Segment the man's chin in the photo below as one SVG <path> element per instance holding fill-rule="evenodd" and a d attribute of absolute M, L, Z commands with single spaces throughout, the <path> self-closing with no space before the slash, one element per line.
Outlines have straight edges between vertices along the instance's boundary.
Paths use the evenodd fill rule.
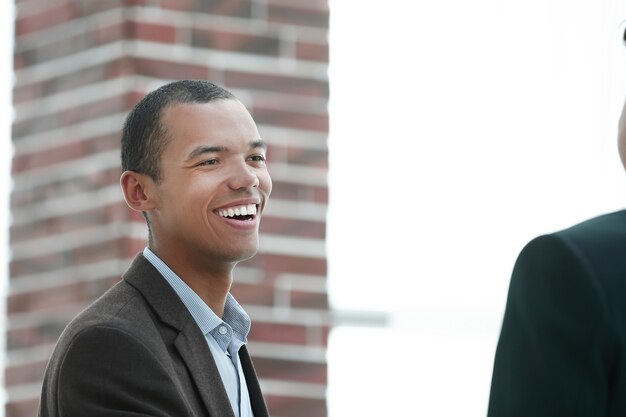
<path fill-rule="evenodd" d="M 255 256 L 257 254 L 258 250 L 256 250 L 254 251 L 249 253 L 241 256 L 238 261 L 239 262 L 241 262 L 249 260 Z"/>
<path fill-rule="evenodd" d="M 243 248 L 235 253 L 231 253 L 230 259 L 231 257 L 232 262 L 236 262 L 236 263 L 245 261 L 250 259 L 254 257 L 258 252 L 258 245 L 255 245 L 248 248 Z"/>

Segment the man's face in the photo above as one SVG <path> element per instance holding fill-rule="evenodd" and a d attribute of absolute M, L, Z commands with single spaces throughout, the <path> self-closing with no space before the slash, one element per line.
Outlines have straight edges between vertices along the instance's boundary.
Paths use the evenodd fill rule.
<path fill-rule="evenodd" d="M 258 232 L 260 217 L 272 188 L 271 180 L 265 164 L 265 148 L 253 119 L 243 105 L 238 100 L 231 99 L 199 104 L 180 104 L 167 108 L 162 115 L 162 122 L 169 140 L 160 160 L 161 182 L 155 185 L 156 207 L 149 213 L 156 248 L 161 253 L 183 254 L 210 262 L 236 262 L 250 258 L 258 250 Z"/>
<path fill-rule="evenodd" d="M 618 146 L 620 157 L 624 166 L 626 167 L 626 103 L 625 103 L 622 111 L 618 126 Z"/>

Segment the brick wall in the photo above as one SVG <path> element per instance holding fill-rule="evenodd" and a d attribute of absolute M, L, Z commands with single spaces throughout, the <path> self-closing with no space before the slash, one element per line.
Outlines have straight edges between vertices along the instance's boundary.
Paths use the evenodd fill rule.
<path fill-rule="evenodd" d="M 16 70 L 13 174 L 10 281 L 8 301 L 6 384 L 8 396 L 7 417 L 35 416 L 43 370 L 54 343 L 68 320 L 118 280 L 133 256 L 145 246 L 146 230 L 143 219 L 125 208 L 119 188 L 119 137 L 124 115 L 143 94 L 172 79 L 197 78 L 212 80 L 232 90 L 252 112 L 268 145 L 274 189 L 262 226 L 260 255 L 238 268 L 233 292 L 254 319 L 250 345 L 272 416 L 281 417 L 325 416 L 326 365 L 325 354 L 330 321 L 326 292 L 325 230 L 328 114 L 327 43 L 328 12 L 326 0 L 46 0 L 16 0 L 17 13 L 14 64 Z"/>

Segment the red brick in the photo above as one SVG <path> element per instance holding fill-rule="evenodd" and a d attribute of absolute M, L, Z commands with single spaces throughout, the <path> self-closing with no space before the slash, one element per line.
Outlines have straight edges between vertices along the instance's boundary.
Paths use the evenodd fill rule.
<path fill-rule="evenodd" d="M 310 258 L 297 256 L 277 255 L 263 253 L 258 255 L 250 261 L 250 265 L 262 268 L 266 273 L 270 275 L 282 273 L 289 273 L 308 274 L 325 276 L 327 270 L 326 259 Z"/>
<path fill-rule="evenodd" d="M 129 220 L 143 221 L 143 217 L 135 212 L 130 210 L 123 201 L 120 190 L 119 202 L 112 204 L 63 216 L 57 217 L 51 217 L 46 219 L 24 224 L 13 226 L 10 236 L 11 243 L 18 243 L 26 241 L 35 237 L 48 236 L 66 232 L 74 232 L 83 229 L 96 227 L 104 224 Z"/>
<path fill-rule="evenodd" d="M 252 13 L 252 0 L 214 0 L 210 1 L 202 0 L 193 0 L 193 11 L 207 14 L 247 18 L 251 17 Z M 175 0 L 162 0 L 163 5 L 171 4 Z"/>
<path fill-rule="evenodd" d="M 15 24 L 15 32 L 18 37 L 25 34 L 44 29 L 69 21 L 77 17 L 75 2 L 71 1 L 67 1 L 56 4 L 53 3 L 50 7 L 29 15 L 22 17 L 18 14 Z M 19 11 L 19 4 L 17 10 Z"/>
<path fill-rule="evenodd" d="M 166 9 L 181 11 L 186 11 L 193 10 L 194 4 L 194 0 L 161 0 L 160 4 L 161 8 Z M 142 0 L 140 1 L 144 2 L 147 0 Z"/>
<path fill-rule="evenodd" d="M 270 378 L 298 382 L 325 384 L 327 383 L 327 374 L 326 367 L 321 364 L 317 363 L 283 360 L 278 359 L 262 358 L 255 357 L 254 360 L 255 369 L 260 376 L 266 375 Z"/>
<path fill-rule="evenodd" d="M 42 361 L 30 363 L 23 365 L 10 367 L 6 369 L 5 376 L 5 383 L 8 385 L 29 384 L 38 382 L 42 380 L 47 360 L 46 361 Z"/>
<path fill-rule="evenodd" d="M 68 266 L 68 264 L 63 257 L 58 254 L 48 254 L 44 256 L 40 256 L 35 259 L 17 260 L 12 260 L 9 265 L 9 273 L 12 279 L 14 278 L 33 273 L 42 273 L 48 271 L 62 268 Z"/>
<path fill-rule="evenodd" d="M 267 323 L 256 320 L 256 322 L 252 316 L 253 322 L 249 338 L 252 341 L 293 344 L 299 344 L 303 345 L 307 344 L 309 328 L 305 326 L 293 324 Z"/>
<path fill-rule="evenodd" d="M 37 415 L 37 411 L 39 403 L 39 397 L 32 399 L 28 399 L 20 401 L 11 401 L 7 403 L 5 409 L 7 417 L 32 417 Z"/>
<path fill-rule="evenodd" d="M 213 74 L 212 70 L 205 66 L 197 65 L 192 65 L 187 63 L 167 61 L 163 61 L 148 59 L 134 59 L 134 69 L 138 75 L 162 78 L 167 79 L 203 79 L 208 80 L 213 78 Z"/>
<path fill-rule="evenodd" d="M 141 40 L 165 43 L 175 43 L 177 34 L 177 29 L 174 25 L 154 23 L 136 21 L 132 23 L 133 38 Z"/>
<path fill-rule="evenodd" d="M 124 201 L 120 191 L 119 203 L 103 207 L 107 213 L 107 219 L 110 223 L 133 222 L 137 223 L 138 227 L 146 229 L 146 236 L 147 234 L 147 227 L 145 219 L 141 213 L 130 209 Z M 135 240 L 138 238 L 130 238 L 129 239 Z M 145 239 L 140 239 L 141 241 L 145 241 Z"/>
<path fill-rule="evenodd" d="M 274 302 L 274 287 L 267 284 L 251 284 L 238 282 L 237 277 L 237 271 L 235 270 L 234 282 L 231 291 L 232 293 L 240 304 L 272 306 Z"/>
<path fill-rule="evenodd" d="M 9 330 L 7 334 L 7 347 L 9 351 L 25 348 L 46 345 L 52 346 L 55 343 L 71 317 L 64 319 L 59 319 L 52 315 L 45 323 L 37 323 L 30 327 L 21 327 L 17 329 Z"/>
<path fill-rule="evenodd" d="M 58 118 L 60 121 L 59 127 L 64 126 L 69 126 L 93 119 L 93 118 L 106 116 L 120 113 L 120 110 L 124 110 L 124 105 L 127 101 L 124 93 L 122 95 L 111 97 L 97 101 L 93 101 L 87 105 L 78 104 L 75 106 L 64 110 L 58 113 Z"/>
<path fill-rule="evenodd" d="M 30 66 L 43 63 L 54 59 L 83 51 L 94 46 L 90 41 L 89 37 L 84 34 L 81 34 L 73 37 L 63 39 L 56 42 L 47 43 L 41 46 L 29 49 L 16 53 L 15 57 L 20 57 L 20 61 L 23 66 Z"/>
<path fill-rule="evenodd" d="M 17 154 L 13 159 L 11 168 L 14 175 L 27 171 L 33 168 L 40 168 L 62 162 L 90 155 L 91 149 L 87 141 L 81 141 L 68 144 L 57 147 L 40 152 L 31 153 L 23 155 Z"/>
<path fill-rule="evenodd" d="M 30 240 L 34 237 L 48 236 L 64 232 L 69 232 L 100 225 L 106 220 L 106 212 L 104 207 L 77 213 L 70 216 L 55 217 L 13 227 L 11 231 L 11 243 L 18 243 Z"/>
<path fill-rule="evenodd" d="M 127 0 L 111 0 L 103 1 L 91 0 L 89 1 L 72 1 L 72 2 L 77 10 L 78 15 L 83 18 L 94 14 L 113 9 L 123 7 L 127 4 Z"/>
<path fill-rule="evenodd" d="M 252 113 L 255 120 L 258 124 L 263 124 L 296 128 L 311 130 L 322 132 L 328 132 L 328 114 L 320 114 L 306 113 L 297 111 L 279 110 L 272 108 L 267 108 L 256 105 L 252 107 Z"/>
<path fill-rule="evenodd" d="M 10 314 L 39 311 L 44 312 L 52 312 L 69 304 L 82 303 L 86 304 L 95 300 L 116 282 L 121 278 L 118 276 L 92 281 L 87 281 L 58 286 L 53 288 L 33 292 L 14 295 L 9 295 L 7 305 L 7 310 Z"/>
<path fill-rule="evenodd" d="M 326 44 L 311 43 L 303 41 L 298 41 L 296 44 L 296 57 L 303 60 L 318 61 L 327 63 L 329 60 L 329 52 L 328 45 Z"/>
<path fill-rule="evenodd" d="M 287 162 L 291 164 L 311 167 L 324 168 L 328 168 L 328 154 L 327 150 L 316 150 L 293 147 L 289 147 L 287 150 Z"/>
<path fill-rule="evenodd" d="M 55 59 L 63 57 L 88 50 L 94 47 L 103 45 L 107 43 L 123 40 L 130 26 L 129 22 L 120 22 L 112 24 L 95 24 L 95 26 L 88 28 L 83 32 L 69 37 L 60 39 L 56 41 L 43 43 L 30 48 L 17 51 L 13 59 L 19 59 L 19 67 L 31 66 Z"/>
<path fill-rule="evenodd" d="M 10 204 L 12 210 L 18 209 L 24 205 L 44 201 L 50 198 L 56 198 L 66 196 L 71 196 L 81 192 L 93 190 L 111 184 L 118 183 L 121 172 L 121 168 L 116 167 L 105 170 L 96 172 L 89 175 L 79 176 L 70 179 L 54 182 L 39 186 L 32 186 L 25 190 L 14 191 L 12 195 Z"/>
<path fill-rule="evenodd" d="M 78 71 L 73 71 L 69 68 L 67 73 L 57 77 L 52 77 L 44 80 L 29 84 L 18 84 L 14 89 L 14 103 L 18 104 L 26 101 L 30 101 L 50 95 L 58 92 L 62 92 L 103 81 L 113 79 L 132 72 L 132 59 L 125 57 L 110 61 L 105 64 L 85 68 Z"/>
<path fill-rule="evenodd" d="M 194 47 L 256 54 L 265 55 L 278 56 L 280 49 L 280 41 L 276 35 L 259 35 L 230 32 L 219 30 L 215 30 L 208 28 L 193 28 L 191 32 L 192 39 L 191 43 Z"/>
<path fill-rule="evenodd" d="M 23 58 L 19 55 L 18 54 L 14 54 L 13 57 L 13 69 L 14 71 L 18 71 L 19 70 L 25 66 Z"/>
<path fill-rule="evenodd" d="M 123 238 L 119 246 L 118 257 L 132 259 L 146 247 L 147 243 L 145 239 L 129 238 Z M 145 226 L 145 220 L 142 217 L 142 221 Z"/>
<path fill-rule="evenodd" d="M 123 39 L 126 37 L 129 32 L 131 24 L 130 22 L 122 22 L 109 25 L 105 25 L 94 28 L 90 35 L 93 39 L 94 43 L 98 45 L 102 45 L 108 43 Z"/>
<path fill-rule="evenodd" d="M 323 239 L 325 238 L 325 224 L 320 222 L 299 220 L 288 219 L 265 216 L 262 221 L 263 225 L 263 232 L 275 235 L 294 236 L 299 237 Z"/>
<path fill-rule="evenodd" d="M 319 97 L 328 97 L 328 83 L 325 81 L 321 81 L 303 77 L 282 75 L 274 75 L 235 71 L 225 71 L 225 83 L 232 88 L 238 88 L 248 90 L 256 90 L 276 92 L 287 94 L 298 94 Z"/>
<path fill-rule="evenodd" d="M 328 203 L 328 194 L 326 190 L 323 190 L 318 187 L 314 191 L 315 193 L 313 201 L 321 203 Z"/>
<path fill-rule="evenodd" d="M 324 187 L 283 182 L 277 179 L 273 179 L 272 198 L 301 201 L 306 201 L 326 203 L 328 202 L 328 194 L 327 187 Z M 270 168 L 270 174 L 271 172 L 271 166 Z"/>
<path fill-rule="evenodd" d="M 324 12 L 328 12 L 329 8 L 328 1 L 326 0 L 266 0 L 264 1 L 270 5 L 281 6 L 287 6 L 292 8 L 296 12 L 301 11 L 301 9 L 310 10 L 315 10 Z"/>
<path fill-rule="evenodd" d="M 326 417 L 326 404 L 325 400 L 317 399 L 312 399 L 292 397 L 281 397 L 273 395 L 265 396 L 270 414 L 273 415 L 288 417 Z"/>
<path fill-rule="evenodd" d="M 115 239 L 98 243 L 91 243 L 85 242 L 84 245 L 70 250 L 52 252 L 42 255 L 34 256 L 28 259 L 12 260 L 9 266 L 11 277 L 19 277 L 25 275 L 35 274 L 48 272 L 67 267 L 88 264 L 118 257 L 119 247 L 119 239 Z"/>
<path fill-rule="evenodd" d="M 308 26 L 324 28 L 328 28 L 329 21 L 328 12 L 327 10 L 317 10 L 305 8 L 294 7 L 284 4 L 268 4 L 268 21 L 272 22 L 279 23 L 303 26 Z"/>
<path fill-rule="evenodd" d="M 47 131 L 93 119 L 96 117 L 101 117 L 114 114 L 118 114 L 123 109 L 127 99 L 123 95 L 92 102 L 88 105 L 78 104 L 76 106 L 64 109 L 59 112 L 22 121 L 13 125 L 13 136 L 19 137 Z"/>
<path fill-rule="evenodd" d="M 316 293 L 300 291 L 290 291 L 290 306 L 294 308 L 310 309 L 314 309 L 325 310 L 329 308 L 328 299 L 326 293 Z"/>

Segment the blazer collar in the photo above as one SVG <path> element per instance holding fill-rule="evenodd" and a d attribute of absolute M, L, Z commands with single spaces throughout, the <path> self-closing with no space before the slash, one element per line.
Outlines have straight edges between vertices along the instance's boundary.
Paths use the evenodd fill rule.
<path fill-rule="evenodd" d="M 122 278 L 140 292 L 156 313 L 161 321 L 181 332 L 189 320 L 193 321 L 192 317 L 176 293 L 153 265 L 140 253 L 135 258 L 127 271 L 123 274 Z"/>
<path fill-rule="evenodd" d="M 122 278 L 138 290 L 144 297 L 162 322 L 178 330 L 178 335 L 174 340 L 174 345 L 183 359 L 196 385 L 210 416 L 230 417 L 234 416 L 227 394 L 205 338 L 189 312 L 176 293 L 156 269 L 143 255 L 139 253 Z"/>

